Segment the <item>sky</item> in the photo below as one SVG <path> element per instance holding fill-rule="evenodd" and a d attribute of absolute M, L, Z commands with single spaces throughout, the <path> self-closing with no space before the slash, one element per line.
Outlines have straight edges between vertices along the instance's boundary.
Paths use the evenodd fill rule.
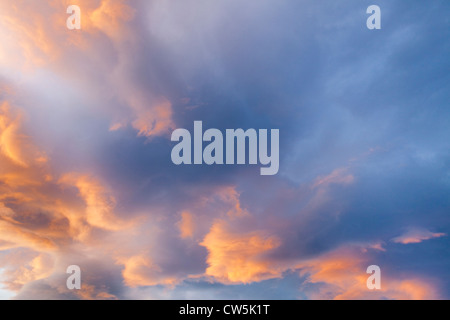
<path fill-rule="evenodd" d="M 0 2 L 0 299 L 450 299 L 450 236 L 450 2 L 446 0 L 421 1 L 379 0 L 279 0 L 188 0 L 184 1 L 140 0 L 57 0 L 41 2 L 26 0 Z M 171 134 L 178 127 L 193 131 L 194 121 L 202 121 L 204 129 L 280 129 L 279 171 L 276 175 L 260 176 L 260 165 L 175 165 L 171 160 Z M 81 290 L 69 290 L 66 285 L 68 265 L 81 266 Z M 68 5 L 78 5 L 81 10 L 81 30 L 69 30 L 66 25 Z M 368 30 L 366 9 L 376 3 L 381 9 L 381 30 Z M 381 269 L 381 290 L 369 290 L 366 284 L 370 264 Z"/>

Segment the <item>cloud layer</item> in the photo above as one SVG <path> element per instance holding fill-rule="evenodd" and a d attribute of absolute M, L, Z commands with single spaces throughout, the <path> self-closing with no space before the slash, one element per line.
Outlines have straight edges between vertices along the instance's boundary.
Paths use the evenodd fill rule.
<path fill-rule="evenodd" d="M 383 29 L 370 32 L 366 27 L 368 1 L 281 1 L 216 1 L 192 0 L 180 2 L 129 0 L 86 0 L 38 2 L 0 0 L 0 233 L 0 297 L 22 299 L 201 299 L 205 298 L 290 299 L 446 299 L 450 296 L 448 275 L 450 163 L 449 88 L 449 23 L 445 13 L 450 7 L 447 1 L 407 3 L 381 0 Z M 176 128 L 192 129 L 195 119 L 212 128 L 280 128 L 280 172 L 275 176 L 263 177 L 254 166 L 174 166 L 170 160 L 170 133 Z M 82 12 L 82 30 L 66 29 L 67 5 L 78 4 Z M 76 264 L 82 268 L 82 290 L 66 289 L 67 266 Z M 382 290 L 368 291 L 366 267 L 376 264 L 382 269 Z"/>

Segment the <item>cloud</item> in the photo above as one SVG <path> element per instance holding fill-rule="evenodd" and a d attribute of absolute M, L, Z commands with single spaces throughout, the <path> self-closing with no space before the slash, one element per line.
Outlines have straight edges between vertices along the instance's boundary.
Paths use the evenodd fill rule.
<path fill-rule="evenodd" d="M 321 187 L 325 187 L 329 186 L 333 184 L 347 185 L 353 183 L 354 181 L 354 177 L 353 175 L 348 173 L 348 169 L 346 168 L 340 168 L 336 169 L 328 175 L 326 176 L 321 176 L 316 179 L 313 185 L 313 188 Z"/>
<path fill-rule="evenodd" d="M 83 252 L 80 249 L 78 252 L 67 250 L 60 252 L 54 257 L 52 267 L 47 270 L 52 272 L 39 279 L 33 281 L 29 281 L 18 289 L 14 299 L 43 299 L 47 300 L 60 299 L 67 300 L 65 299 L 106 300 L 112 300 L 117 299 L 121 292 L 122 280 L 120 269 L 111 259 L 100 250 L 96 251 L 95 256 L 90 248 Z M 67 288 L 66 281 L 69 276 L 66 272 L 67 267 L 74 264 L 78 265 L 81 270 L 81 290 L 71 290 Z"/>
<path fill-rule="evenodd" d="M 420 243 L 424 241 L 432 239 L 446 236 L 446 234 L 444 233 L 434 233 L 425 229 L 421 228 L 410 228 L 408 231 L 403 234 L 392 239 L 390 240 L 396 243 L 407 244 L 411 244 Z"/>
<path fill-rule="evenodd" d="M 128 34 L 123 30 L 127 30 L 126 23 L 134 18 L 136 10 L 129 6 L 126 1 L 121 0 L 117 1 L 113 0 L 103 0 L 95 7 L 91 7 L 90 1 L 79 1 L 80 8 L 87 9 L 88 12 L 86 13 L 87 21 L 84 22 L 83 27 L 87 26 L 89 32 L 91 27 L 100 30 L 106 34 L 111 38 L 120 38 Z"/>
<path fill-rule="evenodd" d="M 97 36 L 105 35 L 110 39 L 120 41 L 124 36 L 126 25 L 134 16 L 134 10 L 123 1 L 112 1 L 108 0 L 94 1 L 79 0 L 73 1 L 61 0 L 38 4 L 20 0 L 13 4 L 4 1 L 0 3 L 3 29 L 5 29 L 5 41 L 2 45 L 2 56 L 4 60 L 17 64 L 22 63 L 29 68 L 48 65 L 59 59 L 63 59 L 63 55 L 74 46 L 84 51 Z M 66 19 L 70 16 L 66 14 L 67 7 L 71 4 L 80 6 L 82 17 L 82 32 L 90 34 L 89 40 L 80 36 L 81 32 L 69 34 L 66 25 Z"/>
<path fill-rule="evenodd" d="M 227 213 L 228 217 L 232 218 L 236 217 L 237 218 L 244 217 L 250 214 L 248 212 L 244 207 L 244 210 L 241 206 L 240 199 L 240 195 L 236 189 L 235 187 L 227 186 L 224 187 L 219 190 L 218 194 L 219 198 L 225 202 L 233 205 L 230 210 L 227 211 Z"/>
<path fill-rule="evenodd" d="M 63 176 L 58 182 L 62 185 L 74 186 L 78 189 L 80 197 L 86 202 L 85 216 L 86 220 L 91 226 L 109 230 L 119 230 L 128 227 L 132 221 L 122 221 L 114 215 L 114 209 L 116 205 L 116 199 L 107 191 L 105 187 L 94 178 L 92 176 L 72 173 L 70 173 Z"/>
<path fill-rule="evenodd" d="M 138 136 L 146 136 L 144 137 L 156 136 L 164 134 L 167 134 L 176 127 L 172 121 L 172 106 L 170 102 L 165 98 L 161 103 L 156 103 L 153 107 L 143 104 L 137 105 L 131 101 L 131 106 L 135 109 L 136 115 L 136 119 L 132 121 L 132 125 L 138 132 Z"/>
<path fill-rule="evenodd" d="M 172 119 L 172 104 L 168 98 L 157 92 L 157 82 L 141 80 L 138 75 L 129 72 L 130 69 L 140 68 L 133 57 L 141 52 L 147 41 L 138 37 L 131 27 L 136 11 L 127 1 L 112 1 L 108 0 L 96 1 L 79 0 L 73 1 L 59 0 L 43 4 L 18 2 L 14 4 L 3 1 L 0 5 L 2 19 L 0 19 L 5 34 L 0 53 L 0 66 L 10 78 L 16 79 L 18 75 L 31 75 L 38 70 L 47 69 L 56 77 L 60 78 L 59 84 L 67 84 L 70 90 L 75 87 L 91 93 L 86 96 L 95 97 L 93 103 L 99 105 L 112 121 L 111 128 L 116 130 L 129 124 L 137 131 L 138 135 L 147 137 L 165 135 L 174 127 Z M 66 8 L 70 5 L 80 5 L 82 20 L 82 29 L 72 32 L 66 29 Z M 110 106 L 112 96 L 114 96 L 114 106 Z M 86 72 L 86 64 L 91 66 L 90 71 Z M 16 74 L 14 69 L 20 69 L 22 73 Z M 103 92 L 104 99 L 98 99 Z M 22 10 L 16 10 L 19 6 Z"/>
<path fill-rule="evenodd" d="M 124 261 L 121 261 L 121 264 L 124 264 L 124 269 L 122 273 L 124 281 L 126 285 L 131 287 L 144 286 L 152 286 L 160 284 L 167 285 L 173 285 L 180 281 L 177 277 L 165 276 L 162 269 L 157 265 L 152 262 L 150 258 L 146 255 L 137 255 L 139 256 L 134 256 Z"/>
<path fill-rule="evenodd" d="M 39 164 L 45 164 L 47 161 L 45 154 L 41 153 L 29 142 L 29 138 L 19 132 L 22 126 L 23 112 L 11 106 L 7 101 L 3 101 L 0 106 L 0 145 L 1 153 L 16 165 L 26 168 L 33 162 Z"/>
<path fill-rule="evenodd" d="M 19 290 L 22 286 L 31 282 L 46 278 L 52 274 L 54 270 L 54 259 L 51 255 L 42 253 L 37 253 L 30 251 L 23 251 L 13 252 L 7 254 L 4 260 L 0 265 L 4 270 L 1 275 L 3 279 L 3 283 L 8 290 Z"/>
<path fill-rule="evenodd" d="M 54 178 L 54 164 L 48 156 L 43 159 L 44 152 L 35 146 L 33 138 L 25 134 L 20 110 L 3 101 L 0 117 L 0 132 L 2 152 L 0 159 L 0 257 L 1 281 L 8 290 L 18 292 L 19 296 L 27 296 L 26 292 L 39 287 L 44 291 L 51 288 L 62 297 L 65 286 L 64 273 L 68 265 L 73 264 L 69 257 L 74 251 L 81 255 L 75 262 L 80 263 L 86 259 L 83 254 L 91 250 L 97 255 L 102 254 L 115 249 L 105 244 L 104 239 L 111 235 L 106 233 L 119 232 L 130 227 L 134 223 L 132 218 L 124 221 L 116 216 L 116 201 L 108 187 L 91 174 L 65 173 L 58 179 Z M 72 297 L 80 297 L 84 299 L 115 298 L 91 278 L 87 271 L 82 290 Z M 110 251 L 107 257 L 115 256 Z M 100 249 L 95 246 L 102 244 Z"/>
<path fill-rule="evenodd" d="M 200 244 L 208 249 L 207 268 L 205 274 L 225 283 L 248 283 L 282 276 L 280 271 L 274 270 L 270 267 L 270 261 L 263 256 L 275 249 L 280 245 L 280 241 L 277 237 L 267 235 L 261 231 L 255 231 L 243 234 L 232 232 L 224 221 L 216 221 L 209 232 Z"/>
<path fill-rule="evenodd" d="M 193 215 L 188 212 L 182 212 L 181 215 L 181 219 L 177 224 L 179 228 L 181 238 L 191 238 L 193 235 L 194 230 L 195 226 L 193 220 Z"/>
<path fill-rule="evenodd" d="M 51 251 L 56 249 L 56 246 L 54 242 L 43 235 L 40 235 L 30 231 L 22 229 L 20 226 L 11 225 L 11 224 L 4 221 L 0 221 L 0 229 L 2 233 L 0 239 L 3 241 L 2 250 L 9 249 L 20 247 L 26 247 L 36 249 L 40 251 Z"/>
<path fill-rule="evenodd" d="M 56 214 L 47 213 L 45 207 L 49 205 L 47 196 L 37 190 L 43 191 L 51 178 L 48 171 L 47 158 L 32 142 L 31 138 L 23 133 L 21 110 L 13 107 L 7 102 L 2 102 L 0 110 L 0 142 L 2 154 L 0 158 L 0 223 L 2 246 L 3 250 L 20 247 L 26 247 L 44 251 L 50 251 L 55 250 L 57 246 L 53 238 L 57 239 L 60 230 L 64 228 L 64 221 Z"/>
<path fill-rule="evenodd" d="M 307 276 L 307 280 L 302 285 L 309 298 L 314 299 L 358 300 L 363 299 L 386 299 L 409 300 L 437 299 L 441 296 L 432 281 L 418 277 L 412 276 L 406 279 L 396 278 L 384 271 L 383 267 L 381 267 L 381 290 L 369 290 L 366 284 L 367 280 L 370 275 L 366 273 L 366 268 L 370 265 L 369 260 L 370 255 L 365 254 L 360 248 L 349 246 L 342 247 L 313 259 L 300 263 L 297 267 L 301 269 L 301 274 Z M 316 284 L 317 286 L 312 290 L 307 289 L 309 284 Z"/>
<path fill-rule="evenodd" d="M 447 297 L 449 260 L 446 256 L 449 200 L 448 96 L 446 67 L 448 63 L 448 21 L 440 18 L 446 10 L 425 3 L 406 7 L 399 1 L 385 1 L 381 6 L 391 27 L 367 37 L 364 12 L 356 0 L 341 6 L 330 0 L 324 2 L 286 1 L 273 6 L 273 1 L 251 1 L 244 7 L 239 0 L 170 2 L 139 0 L 57 0 L 45 3 L 0 0 L 0 235 L 0 279 L 21 298 L 116 299 L 132 292 L 134 297 L 236 297 L 260 297 L 271 288 L 265 297 L 352 299 L 399 299 Z M 175 167 L 170 161 L 170 130 L 187 126 L 200 119 L 215 128 L 280 128 L 280 175 L 266 180 L 247 166 L 207 166 Z M 83 291 L 71 292 L 65 288 L 66 266 L 79 263 L 83 271 Z M 382 267 L 382 291 L 367 291 L 365 268 L 375 262 Z M 82 30 L 70 31 L 65 27 L 67 5 L 78 4 L 82 11 Z M 407 225 L 425 225 L 441 234 L 418 228 L 401 233 Z M 405 247 L 395 243 L 424 243 Z M 439 283 L 447 292 L 439 292 Z M 424 241 L 439 237 L 441 241 Z"/>
<path fill-rule="evenodd" d="M 89 284 L 85 284 L 82 288 L 77 294 L 80 298 L 80 299 L 87 300 L 119 300 L 116 296 L 105 291 L 100 291 L 94 286 Z"/>

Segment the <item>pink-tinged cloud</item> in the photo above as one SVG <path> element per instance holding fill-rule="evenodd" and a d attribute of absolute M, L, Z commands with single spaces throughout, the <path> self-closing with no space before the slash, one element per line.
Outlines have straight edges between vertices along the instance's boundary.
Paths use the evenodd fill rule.
<path fill-rule="evenodd" d="M 181 280 L 174 276 L 169 276 L 165 275 L 161 267 L 151 261 L 151 259 L 148 254 L 144 254 L 131 257 L 127 259 L 119 259 L 119 263 L 124 265 L 124 268 L 122 274 L 125 284 L 130 287 L 146 286 L 163 285 L 167 285 L 172 286 Z"/>
<path fill-rule="evenodd" d="M 307 280 L 303 285 L 305 289 L 309 283 L 316 284 L 318 289 L 308 293 L 308 297 L 312 299 L 358 300 L 363 299 L 377 299 L 414 300 L 437 299 L 440 295 L 434 283 L 427 279 L 413 276 L 406 278 L 396 278 L 384 271 L 381 265 L 381 290 L 371 290 L 367 288 L 367 280 L 370 275 L 365 272 L 370 263 L 370 256 L 361 247 L 348 245 L 331 252 L 323 254 L 316 258 L 299 263 L 296 267 L 301 269 L 301 274 L 307 276 Z"/>
<path fill-rule="evenodd" d="M 35 145 L 32 138 L 23 132 L 22 111 L 7 102 L 2 102 L 0 110 L 0 137 L 1 142 L 0 159 L 0 249 L 2 256 L 0 260 L 1 282 L 8 290 L 19 291 L 39 280 L 47 280 L 64 271 L 74 261 L 66 261 L 66 256 L 74 251 L 82 253 L 91 250 L 97 255 L 106 253 L 110 258 L 117 249 L 116 245 L 108 246 L 108 241 L 100 240 L 105 236 L 116 234 L 133 225 L 133 219 L 122 220 L 116 216 L 116 201 L 112 191 L 103 183 L 91 174 L 83 173 L 79 174 L 71 173 L 62 174 L 61 179 L 55 179 L 51 159 Z M 77 293 L 82 298 L 112 298 L 105 289 L 95 287 L 86 279 L 83 289 Z M 58 282 L 54 292 L 63 292 L 64 282 Z M 101 249 L 95 248 L 98 243 L 102 244 Z M 104 230 L 100 234 L 97 230 Z"/>
<path fill-rule="evenodd" d="M 13 3 L 9 1 L 0 1 L 0 24 L 4 41 L 1 46 L 0 63 L 12 63 L 17 65 L 22 69 L 24 65 L 28 69 L 54 64 L 58 60 L 63 59 L 69 49 L 78 48 L 82 51 L 89 49 L 95 39 L 105 35 L 114 42 L 121 42 L 126 36 L 130 35 L 126 26 L 127 22 L 133 19 L 134 10 L 122 0 L 103 0 L 99 1 L 81 0 L 72 1 L 60 0 L 48 2 L 31 2 L 23 0 L 18 0 Z M 82 11 L 82 32 L 70 33 L 66 27 L 66 19 L 70 16 L 66 14 L 66 10 L 69 5 L 78 5 Z M 81 34 L 87 34 L 92 37 L 82 37 Z"/>
<path fill-rule="evenodd" d="M 41 3 L 19 0 L 15 2 L 4 1 L 0 2 L 0 29 L 2 41 L 0 48 L 0 68 L 13 78 L 19 75 L 31 75 L 35 72 L 44 68 L 60 79 L 59 83 L 68 85 L 70 90 L 77 88 L 83 90 L 83 96 L 91 98 L 95 97 L 91 103 L 97 105 L 111 120 L 111 131 L 130 126 L 137 131 L 137 135 L 146 137 L 166 135 L 175 127 L 172 119 L 173 113 L 172 104 L 167 97 L 153 93 L 152 84 L 142 84 L 129 70 L 132 66 L 136 54 L 145 44 L 128 25 L 134 20 L 136 10 L 125 0 L 103 0 L 95 1 L 85 0 L 69 1 L 63 0 Z M 81 8 L 82 22 L 81 30 L 69 31 L 66 27 L 66 19 L 70 16 L 65 12 L 68 5 L 77 5 Z M 102 83 L 98 82 L 96 77 L 87 75 L 86 68 L 102 74 Z M 110 107 L 111 97 L 120 107 Z"/>
<path fill-rule="evenodd" d="M 386 248 L 383 245 L 385 244 L 382 242 L 375 242 L 377 243 L 368 244 L 362 247 L 363 252 L 367 252 L 369 248 L 370 249 L 371 249 L 379 251 L 386 252 Z"/>
<path fill-rule="evenodd" d="M 444 233 L 434 233 L 428 230 L 421 228 L 411 228 L 403 234 L 392 239 L 392 241 L 396 243 L 407 244 L 413 244 L 420 243 L 424 241 L 436 238 L 438 238 L 446 236 L 446 234 Z"/>
<path fill-rule="evenodd" d="M 145 102 L 138 104 L 133 103 L 133 99 L 130 105 L 134 108 L 135 112 L 135 119 L 132 123 L 132 127 L 138 131 L 138 136 L 143 136 L 147 137 L 160 135 L 167 134 L 176 127 L 172 121 L 172 106 L 170 102 L 165 98 L 163 101 L 159 103 L 153 104 L 153 106 L 145 105 Z"/>
<path fill-rule="evenodd" d="M 329 185 L 336 184 L 347 185 L 353 183 L 355 179 L 353 175 L 349 173 L 347 168 L 338 168 L 328 175 L 324 176 L 321 176 L 316 179 L 313 185 L 313 188 L 324 187 L 331 186 Z"/>
<path fill-rule="evenodd" d="M 210 231 L 205 237 L 201 245 L 207 248 L 208 252 L 207 262 L 208 264 L 205 274 L 213 277 L 217 280 L 226 283 L 248 283 L 282 276 L 281 272 L 271 267 L 272 262 L 264 256 L 274 251 L 280 245 L 280 241 L 277 237 L 268 235 L 261 231 L 255 231 L 242 234 L 233 232 L 225 221 L 218 221 L 213 224 Z"/>
<path fill-rule="evenodd" d="M 79 299 L 88 300 L 118 300 L 118 298 L 114 295 L 106 291 L 100 290 L 95 286 L 90 284 L 86 284 L 82 286 L 82 288 L 76 294 L 81 298 Z"/>
<path fill-rule="evenodd" d="M 193 234 L 194 234 L 195 224 L 193 220 L 193 216 L 191 213 L 187 212 L 182 212 L 180 221 L 177 223 L 180 233 L 180 237 L 184 239 L 187 238 L 192 238 Z"/>
<path fill-rule="evenodd" d="M 240 199 L 240 195 L 237 191 L 235 187 L 229 187 L 223 187 L 218 194 L 220 199 L 225 202 L 234 204 L 227 212 L 227 216 L 231 218 L 238 218 L 248 216 L 249 214 L 247 210 L 242 208 L 241 206 Z"/>
<path fill-rule="evenodd" d="M 2 283 L 8 288 L 6 289 L 15 291 L 20 289 L 22 286 L 34 281 L 47 278 L 54 272 L 54 268 L 55 260 L 53 256 L 45 253 L 37 253 L 32 251 L 22 250 L 12 251 L 7 254 L 6 259 L 3 259 L 0 263 L 0 268 L 4 270 L 2 274 L 3 279 L 8 279 Z"/>
<path fill-rule="evenodd" d="M 25 168 L 29 167 L 32 163 L 43 164 L 47 163 L 47 158 L 43 152 L 39 152 L 35 146 L 33 146 L 29 138 L 20 132 L 22 128 L 23 116 L 23 111 L 12 107 L 6 100 L 0 104 L 0 150 L 1 154 L 9 159 L 15 165 Z"/>
<path fill-rule="evenodd" d="M 86 205 L 85 212 L 85 219 L 91 226 L 108 230 L 120 230 L 130 226 L 130 221 L 123 221 L 116 217 L 114 213 L 114 210 L 116 206 L 116 200 L 104 186 L 92 176 L 70 173 L 63 176 L 59 181 L 60 184 L 64 186 L 74 186 L 78 189 L 80 197 L 83 199 Z"/>

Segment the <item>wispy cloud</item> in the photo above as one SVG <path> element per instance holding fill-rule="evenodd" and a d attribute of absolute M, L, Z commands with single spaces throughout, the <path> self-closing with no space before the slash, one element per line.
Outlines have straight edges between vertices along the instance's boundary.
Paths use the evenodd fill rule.
<path fill-rule="evenodd" d="M 420 243 L 424 241 L 432 239 L 446 236 L 446 234 L 444 233 L 435 233 L 423 228 L 409 228 L 409 230 L 404 233 L 403 234 L 392 239 L 392 241 L 396 243 L 407 244 L 411 244 Z"/>

